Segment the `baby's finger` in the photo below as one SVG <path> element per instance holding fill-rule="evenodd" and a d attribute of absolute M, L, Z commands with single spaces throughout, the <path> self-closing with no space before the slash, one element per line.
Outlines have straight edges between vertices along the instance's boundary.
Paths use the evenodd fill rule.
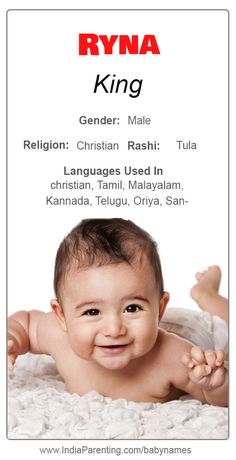
<path fill-rule="evenodd" d="M 216 367 L 216 363 L 217 357 L 216 352 L 213 350 L 206 350 L 205 353 L 206 362 L 211 368 L 215 368 Z"/>
<path fill-rule="evenodd" d="M 224 351 L 220 349 L 221 350 L 216 350 L 216 366 L 220 366 L 224 363 L 225 359 L 225 353 Z"/>
<path fill-rule="evenodd" d="M 229 366 L 228 365 L 228 360 L 224 360 L 224 368 L 228 370 Z"/>
<path fill-rule="evenodd" d="M 191 357 L 190 353 L 186 352 L 184 352 L 181 357 L 181 361 L 185 366 L 189 368 L 193 368 L 195 364 L 194 363 Z"/>
<path fill-rule="evenodd" d="M 209 365 L 201 364 L 203 365 L 198 365 L 193 368 L 190 372 L 191 372 L 191 380 L 197 383 L 204 377 L 208 376 L 211 372 L 211 369 Z"/>
<path fill-rule="evenodd" d="M 198 347 L 194 346 L 193 348 L 192 346 L 191 353 L 190 351 L 192 359 L 195 364 L 200 364 L 205 363 L 205 356 L 202 350 Z"/>
<path fill-rule="evenodd" d="M 8 347 L 8 352 L 12 351 L 14 347 L 14 340 L 12 339 L 8 339 L 8 343 L 7 341 Z"/>
<path fill-rule="evenodd" d="M 14 340 L 13 339 L 9 339 L 8 338 L 7 343 L 8 348 L 11 348 L 14 344 Z"/>
<path fill-rule="evenodd" d="M 11 354 L 9 354 L 8 357 L 8 370 L 11 371 L 12 371 L 15 361 L 16 360 L 15 355 Z"/>

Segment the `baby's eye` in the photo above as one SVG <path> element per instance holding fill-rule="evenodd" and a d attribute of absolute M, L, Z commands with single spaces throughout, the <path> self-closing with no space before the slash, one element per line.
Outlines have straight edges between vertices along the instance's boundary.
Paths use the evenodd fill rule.
<path fill-rule="evenodd" d="M 136 304 L 131 304 L 127 306 L 125 310 L 125 312 L 132 313 L 137 312 L 143 309 L 138 305 Z"/>
<path fill-rule="evenodd" d="M 96 316 L 100 314 L 100 311 L 99 310 L 94 308 L 95 309 L 90 309 L 85 311 L 83 314 L 83 315 L 92 316 Z"/>

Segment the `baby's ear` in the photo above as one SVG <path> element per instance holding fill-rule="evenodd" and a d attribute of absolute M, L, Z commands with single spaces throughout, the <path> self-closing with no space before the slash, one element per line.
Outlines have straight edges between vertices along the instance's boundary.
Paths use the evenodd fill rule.
<path fill-rule="evenodd" d="M 52 311 L 56 316 L 62 328 L 65 332 L 67 332 L 67 328 L 66 324 L 65 319 L 63 308 L 62 308 L 57 300 L 58 299 L 52 299 L 50 303 Z"/>
<path fill-rule="evenodd" d="M 164 292 L 161 298 L 159 305 L 159 322 L 164 314 L 166 308 L 169 301 L 169 299 L 170 297 L 168 292 Z"/>

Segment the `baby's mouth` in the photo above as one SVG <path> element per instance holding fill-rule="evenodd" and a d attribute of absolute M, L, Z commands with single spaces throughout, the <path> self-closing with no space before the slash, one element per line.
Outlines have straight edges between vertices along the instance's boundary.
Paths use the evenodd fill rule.
<path fill-rule="evenodd" d="M 125 350 L 129 345 L 130 344 L 122 344 L 118 345 L 114 344 L 112 345 L 99 345 L 98 347 L 104 351 L 111 354 L 119 353 Z"/>

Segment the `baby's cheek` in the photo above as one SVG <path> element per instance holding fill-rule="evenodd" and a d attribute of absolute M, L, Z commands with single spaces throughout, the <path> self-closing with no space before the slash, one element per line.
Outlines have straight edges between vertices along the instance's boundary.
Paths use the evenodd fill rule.
<path fill-rule="evenodd" d="M 92 342 L 90 334 L 84 330 L 77 330 L 79 329 L 71 331 L 70 338 L 69 336 L 71 346 L 74 352 L 78 355 L 84 358 L 88 357 L 90 355 L 91 351 L 91 342 Z"/>
<path fill-rule="evenodd" d="M 143 323 L 142 327 L 138 328 L 137 328 L 136 332 L 137 336 L 142 344 L 149 349 L 155 344 L 158 334 L 158 325 L 153 322 L 147 321 L 149 322 Z"/>

